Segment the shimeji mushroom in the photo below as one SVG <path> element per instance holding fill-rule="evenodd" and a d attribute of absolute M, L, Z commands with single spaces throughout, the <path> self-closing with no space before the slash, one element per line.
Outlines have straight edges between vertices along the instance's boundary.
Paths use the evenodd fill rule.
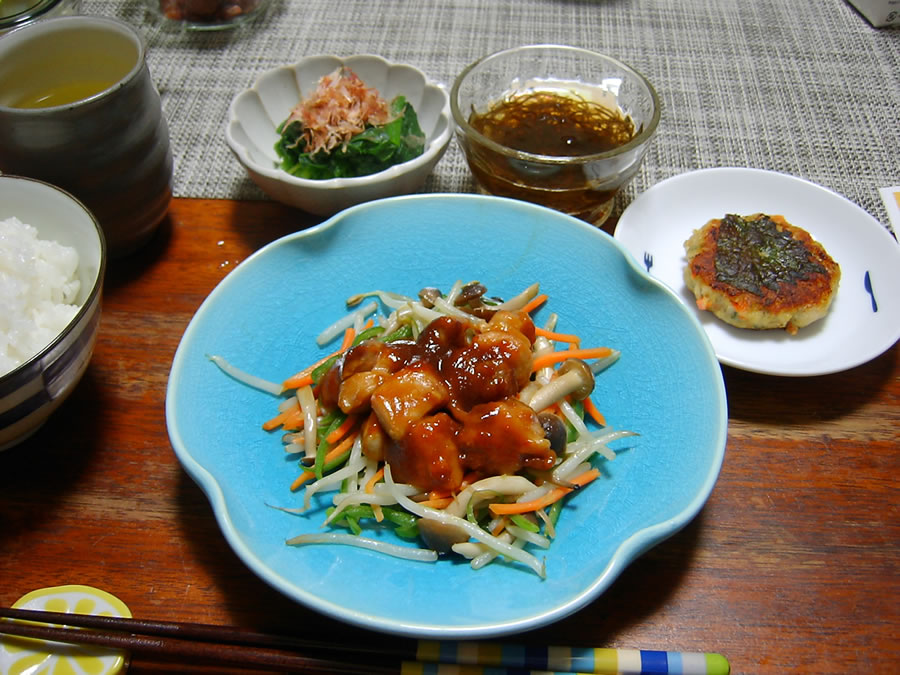
<path fill-rule="evenodd" d="M 538 414 L 538 420 L 544 430 L 546 439 L 550 442 L 550 448 L 559 455 L 563 453 L 567 444 L 567 438 L 568 432 L 564 422 L 559 416 L 551 412 L 544 411 Z"/>
<path fill-rule="evenodd" d="M 555 403 L 570 395 L 577 400 L 584 400 L 594 389 L 594 377 L 590 367 L 583 360 L 572 358 L 563 362 L 557 371 L 557 376 L 534 393 L 528 403 L 533 410 L 540 412 Z"/>
<path fill-rule="evenodd" d="M 468 532 L 453 524 L 425 518 L 421 518 L 417 522 L 419 534 L 428 548 L 441 554 L 450 552 L 455 544 L 466 542 L 470 538 Z"/>

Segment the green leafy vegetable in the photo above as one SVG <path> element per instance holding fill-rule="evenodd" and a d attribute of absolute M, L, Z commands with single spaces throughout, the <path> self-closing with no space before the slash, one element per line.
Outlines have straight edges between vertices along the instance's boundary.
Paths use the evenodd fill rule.
<path fill-rule="evenodd" d="M 304 151 L 305 145 L 302 122 L 294 121 L 285 127 L 283 122 L 277 129 L 280 136 L 274 147 L 281 160 L 281 168 L 291 174 L 302 178 L 320 180 L 341 177 L 353 177 L 370 175 L 420 156 L 424 151 L 426 137 L 419 125 L 415 111 L 403 96 L 398 96 L 390 103 L 391 121 L 383 125 L 369 126 L 344 145 L 335 148 L 330 152 L 320 151 L 312 155 Z"/>
<path fill-rule="evenodd" d="M 384 516 L 384 522 L 393 526 L 393 530 L 397 535 L 406 539 L 416 539 L 418 535 L 417 517 L 401 509 L 382 505 L 381 509 Z M 348 528 L 355 534 L 361 534 L 359 520 L 375 520 L 373 508 L 367 504 L 358 504 L 347 507 L 333 522 L 334 525 Z M 336 507 L 328 507 L 325 514 L 330 515 Z"/>

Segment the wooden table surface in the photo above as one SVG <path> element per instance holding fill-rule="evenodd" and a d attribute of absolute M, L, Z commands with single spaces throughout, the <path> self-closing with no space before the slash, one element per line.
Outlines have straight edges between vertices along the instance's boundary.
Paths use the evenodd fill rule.
<path fill-rule="evenodd" d="M 900 467 L 900 356 L 896 345 L 874 361 L 843 373 L 811 378 L 777 378 L 723 368 L 730 408 L 727 450 L 720 478 L 705 508 L 690 525 L 634 562 L 606 593 L 578 614 L 520 638 L 534 643 L 721 652 L 731 661 L 733 673 L 900 673 L 900 525 L 897 490 Z M 218 282 L 252 251 L 280 236 L 318 222 L 312 217 L 269 202 L 176 199 L 158 236 L 134 257 L 111 264 L 107 275 L 100 333 L 90 368 L 70 399 L 31 440 L 0 455 L 0 603 L 8 605 L 35 588 L 73 583 L 96 586 L 119 596 L 137 617 L 204 622 L 315 636 L 339 630 L 361 640 L 380 637 L 339 625 L 281 596 L 249 571 L 226 544 L 203 493 L 180 467 L 167 436 L 164 408 L 167 379 L 174 352 L 193 313 Z M 135 659 L 129 672 L 153 672 L 155 666 Z"/>

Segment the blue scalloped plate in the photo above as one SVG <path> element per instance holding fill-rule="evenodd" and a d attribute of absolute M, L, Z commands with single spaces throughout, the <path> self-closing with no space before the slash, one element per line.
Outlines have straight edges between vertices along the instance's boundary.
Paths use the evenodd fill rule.
<path fill-rule="evenodd" d="M 235 552 L 261 578 L 292 599 L 329 616 L 367 628 L 406 636 L 450 639 L 491 637 L 535 628 L 576 612 L 604 592 L 630 562 L 686 525 L 707 501 L 723 461 L 727 426 L 727 406 L 722 374 L 709 340 L 693 313 L 664 285 L 650 278 L 614 239 L 580 220 L 527 203 L 478 195 L 416 195 L 371 202 L 343 211 L 317 227 L 282 238 L 256 252 L 227 276 L 203 303 L 185 332 L 174 359 L 168 387 L 166 412 L 170 437 L 179 460 L 208 496 L 222 531 Z M 617 459 L 604 465 L 604 475 L 571 499 L 560 520 L 557 539 L 546 554 L 547 579 L 542 580 L 519 564 L 498 563 L 475 572 L 464 562 L 415 563 L 348 546 L 287 547 L 284 540 L 301 533 L 319 531 L 328 498 L 322 495 L 309 515 L 292 515 L 268 506 L 299 506 L 303 496 L 288 491 L 299 467 L 285 456 L 278 434 L 264 433 L 259 425 L 273 414 L 275 399 L 225 376 L 206 356 L 217 353 L 247 371 L 276 382 L 323 355 L 314 340 L 320 331 L 345 313 L 345 299 L 356 292 L 384 289 L 413 295 L 425 285 L 448 289 L 456 279 L 483 281 L 491 295 L 510 297 L 537 280 L 551 299 L 536 318 L 559 313 L 559 330 L 580 333 L 584 344 L 620 348 L 623 357 L 599 377 L 593 396 L 612 427 L 639 431 L 640 437 L 619 441 Z"/>

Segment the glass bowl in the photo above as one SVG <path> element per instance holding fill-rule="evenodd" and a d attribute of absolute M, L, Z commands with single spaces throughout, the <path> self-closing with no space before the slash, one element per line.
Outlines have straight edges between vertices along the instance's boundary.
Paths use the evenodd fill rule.
<path fill-rule="evenodd" d="M 0 2 L 0 35 L 38 20 L 55 16 L 60 16 L 79 13 L 81 6 L 80 0 L 5 0 Z"/>
<path fill-rule="evenodd" d="M 457 127 L 457 137 L 480 192 L 519 199 L 548 206 L 600 226 L 608 218 L 618 192 L 638 170 L 660 119 L 660 104 L 654 88 L 643 75 L 615 58 L 586 49 L 557 45 L 533 45 L 509 49 L 486 56 L 466 67 L 454 82 L 451 92 L 451 111 Z"/>

